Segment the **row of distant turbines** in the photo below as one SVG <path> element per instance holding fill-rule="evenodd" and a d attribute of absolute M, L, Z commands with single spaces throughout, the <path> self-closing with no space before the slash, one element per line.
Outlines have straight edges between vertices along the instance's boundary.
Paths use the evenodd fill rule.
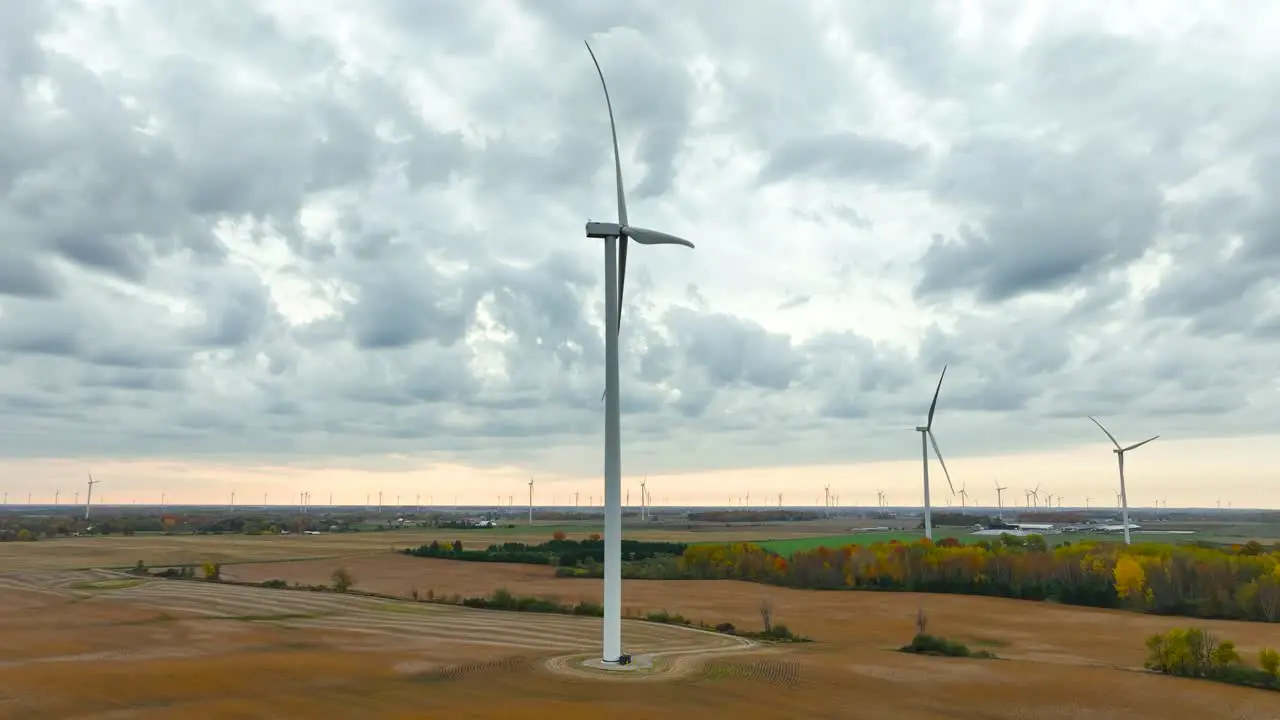
<path fill-rule="evenodd" d="M 929 450 L 931 446 L 946 478 L 952 495 L 957 493 L 933 432 L 932 427 L 940 392 L 947 368 L 944 366 L 928 411 L 926 425 L 914 428 L 921 435 L 925 534 L 927 538 L 932 539 L 932 510 L 930 500 L 929 465 Z M 1089 416 L 1089 420 L 1096 424 L 1113 444 L 1118 463 L 1119 479 L 1118 499 L 1121 510 L 1125 544 L 1131 544 L 1129 509 L 1125 473 L 1125 454 L 1157 439 L 1158 435 L 1128 446 L 1122 446 L 1119 442 L 1096 418 Z M 1038 505 L 1041 498 L 1038 485 L 1034 490 L 1028 491 L 1027 500 Z M 1054 496 L 1048 494 L 1046 498 L 1050 508 Z M 997 485 L 998 496 L 1005 489 Z"/>
<path fill-rule="evenodd" d="M 84 506 L 84 519 L 88 520 L 90 516 L 92 504 L 94 486 L 102 481 L 94 479 L 90 471 L 88 474 L 86 500 Z M 61 497 L 61 489 L 55 489 L 54 494 L 54 506 L 60 505 Z M 9 499 L 9 492 L 4 492 L 2 501 L 4 505 L 8 505 Z M 74 500 L 73 505 L 79 505 L 80 492 L 74 492 Z M 32 505 L 33 493 L 28 492 L 27 501 L 28 506 Z"/>
<path fill-rule="evenodd" d="M 372 512 L 395 512 L 435 510 L 434 497 L 429 495 L 425 505 L 421 502 L 423 495 L 415 495 L 413 504 L 402 504 L 402 496 L 396 494 L 394 504 L 384 504 L 380 493 L 375 503 L 373 493 L 367 493 L 364 508 Z M 1048 493 L 1038 487 L 1024 489 L 1023 509 L 1063 509 L 1066 496 Z M 826 484 L 823 496 L 814 497 L 812 506 L 796 506 L 823 508 L 828 516 L 843 509 L 856 510 L 865 508 L 856 502 L 846 505 L 842 503 L 842 496 Z M 793 507 L 784 505 L 784 493 L 766 496 L 766 501 L 752 505 L 750 491 L 740 496 L 729 496 L 726 507 L 748 508 Z M 558 496 L 553 495 L 549 508 L 576 507 L 602 507 L 603 496 L 589 495 L 584 499 L 579 491 L 573 491 L 571 505 L 561 505 Z M 960 513 L 983 507 L 963 483 L 955 493 L 960 500 Z M 652 493 L 645 488 L 646 482 L 640 482 L 640 503 L 638 508 L 643 519 L 654 505 Z M 887 492 L 877 488 L 875 507 L 882 510 L 900 506 L 890 505 Z M 299 494 L 299 510 L 305 513 L 313 508 L 310 491 L 304 491 Z M 229 510 L 253 508 L 253 504 L 237 503 L 237 492 L 232 490 L 227 506 Z M 1006 508 L 1003 502 L 1003 491 L 1010 489 L 995 482 L 993 487 L 997 493 L 997 510 L 1001 512 Z M 1100 509 L 1107 506 L 1092 504 L 1095 498 L 1086 495 L 1083 506 L 1067 505 L 1066 508 Z M 514 507 L 514 495 L 498 496 L 495 507 Z M 260 508 L 288 507 L 288 503 L 272 506 L 269 493 L 263 493 Z M 55 488 L 51 505 L 61 507 L 63 494 Z M 1168 502 L 1166 498 L 1155 500 L 1152 509 L 1168 508 Z M 167 493 L 161 492 L 158 503 L 159 508 L 168 508 Z M 625 507 L 637 507 L 631 504 L 631 490 L 627 489 L 623 503 Z M 10 492 L 0 493 L 0 505 L 9 505 Z M 1114 508 L 1119 509 L 1122 503 L 1121 492 L 1115 491 Z M 80 506 L 81 493 L 76 491 L 71 506 Z M 26 506 L 34 505 L 34 493 L 27 492 Z M 334 494 L 330 493 L 327 507 L 336 509 Z M 538 508 L 531 491 L 528 503 L 529 508 Z M 669 506 L 671 498 L 664 496 L 661 504 Z M 1220 510 L 1224 505 L 1219 498 L 1215 504 Z M 947 497 L 947 507 L 954 507 L 952 499 Z M 459 507 L 456 495 L 453 504 L 455 508 Z M 527 482 L 532 491 L 533 479 Z M 100 484 L 102 480 L 94 480 L 93 484 Z"/>

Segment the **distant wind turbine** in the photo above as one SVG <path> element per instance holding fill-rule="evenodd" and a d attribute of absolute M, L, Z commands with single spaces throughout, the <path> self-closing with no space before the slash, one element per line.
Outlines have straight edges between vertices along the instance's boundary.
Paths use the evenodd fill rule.
<path fill-rule="evenodd" d="M 1003 509 L 1002 496 L 1003 491 L 1009 488 L 1006 486 L 1000 486 L 997 481 L 993 481 L 994 484 L 997 491 L 998 507 L 998 519 L 1002 519 L 1002 513 Z"/>
<path fill-rule="evenodd" d="M 962 505 L 962 515 L 967 514 L 967 500 L 968 496 L 967 489 L 967 481 L 962 483 L 962 487 L 958 493 L 960 497 Z"/>
<path fill-rule="evenodd" d="M 931 403 L 928 412 L 926 425 L 915 428 L 917 432 L 921 433 L 923 478 L 924 514 L 925 537 L 932 540 L 932 518 L 930 498 L 929 469 L 929 446 L 932 445 L 935 455 L 944 471 L 951 493 L 956 494 L 948 471 L 931 429 L 936 409 L 938 398 L 947 367 L 945 364 L 942 372 Z"/>
<path fill-rule="evenodd" d="M 54 505 L 57 506 L 60 504 L 60 489 L 55 489 L 55 496 L 54 501 L 55 499 Z"/>
<path fill-rule="evenodd" d="M 627 214 L 616 128 L 604 73 L 589 43 L 585 43 L 597 71 L 605 97 L 610 124 L 614 159 L 618 217 L 615 223 L 589 221 L 586 225 L 586 237 L 604 240 L 606 308 L 605 337 L 606 384 L 605 391 L 605 497 L 603 662 L 618 663 L 622 658 L 621 635 L 622 600 L 621 553 L 621 449 L 620 426 L 619 334 L 625 280 L 628 239 L 644 245 L 681 245 L 693 249 L 693 244 L 687 240 L 661 232 L 630 226 Z"/>
<path fill-rule="evenodd" d="M 1160 436 L 1154 436 L 1145 440 L 1123 448 L 1111 433 L 1095 418 L 1090 416 L 1091 420 L 1103 431 L 1115 446 L 1114 452 L 1117 457 L 1120 486 L 1120 497 L 1122 512 L 1122 522 L 1124 526 L 1124 536 L 1126 545 L 1131 543 L 1127 497 L 1124 469 L 1124 454 L 1156 439 Z"/>
<path fill-rule="evenodd" d="M 529 501 L 528 506 L 528 523 L 531 527 L 533 524 L 533 503 L 534 483 L 534 479 L 531 477 L 528 482 Z"/>
<path fill-rule="evenodd" d="M 85 514 L 84 519 L 89 521 L 92 499 L 93 487 L 101 481 L 95 481 L 90 471 L 88 474 L 88 487 L 85 508 Z"/>

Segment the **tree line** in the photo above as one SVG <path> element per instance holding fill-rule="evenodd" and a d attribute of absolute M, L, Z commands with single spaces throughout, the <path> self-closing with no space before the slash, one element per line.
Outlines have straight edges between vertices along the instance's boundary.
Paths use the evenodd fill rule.
<path fill-rule="evenodd" d="M 1280 548 L 1267 549 L 1257 543 L 1220 548 L 1159 544 L 1122 545 L 1118 543 L 1086 541 L 1050 549 L 1042 537 L 1003 535 L 998 542 L 963 545 L 951 537 L 935 543 L 924 539 L 910 543 L 893 542 L 799 551 L 783 557 L 752 543 L 687 546 L 677 564 L 680 574 L 690 578 L 746 580 L 801 588 L 912 591 L 985 595 L 1101 607 L 1121 607 L 1161 614 L 1274 622 L 1280 619 Z"/>
<path fill-rule="evenodd" d="M 511 542 L 491 545 L 482 550 L 466 550 L 457 539 L 452 544 L 435 541 L 427 545 L 404 550 L 405 554 L 418 557 L 442 558 L 469 561 L 554 565 L 565 567 L 591 566 L 603 563 L 604 543 L 597 534 L 583 540 L 565 539 L 563 532 L 557 532 L 553 540 L 538 544 Z M 680 543 L 622 540 L 622 556 L 625 562 L 642 561 L 662 556 L 679 557 L 690 546 Z"/>

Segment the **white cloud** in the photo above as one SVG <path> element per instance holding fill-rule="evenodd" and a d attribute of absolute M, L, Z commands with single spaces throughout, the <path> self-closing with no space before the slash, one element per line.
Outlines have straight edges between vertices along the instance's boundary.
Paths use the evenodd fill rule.
<path fill-rule="evenodd" d="M 0 255 L 0 452 L 10 456 L 189 460 L 209 453 L 267 465 L 307 458 L 420 455 L 458 467 L 530 469 L 569 479 L 598 471 L 602 260 L 581 225 L 614 214 L 605 105 L 582 39 L 590 36 L 613 91 L 633 221 L 694 239 L 697 251 L 638 247 L 631 252 L 624 331 L 627 452 L 656 474 L 910 458 L 910 436 L 941 364 L 952 366 L 943 396 L 949 448 L 957 457 L 1096 442 L 1078 416 L 1092 412 L 1181 439 L 1269 432 L 1280 418 L 1273 357 L 1280 307 L 1271 279 L 1280 271 L 1280 216 L 1267 203 L 1280 187 L 1279 52 L 1272 41 L 1280 16 L 1273 4 L 1177 2 L 1136 9 L 1093 3 L 756 3 L 726 13 L 719 3 L 541 1 L 456 3 L 218 2 L 181 5 L 71 1 L 4 5 L 0 23 L 0 224 L 7 234 Z"/>

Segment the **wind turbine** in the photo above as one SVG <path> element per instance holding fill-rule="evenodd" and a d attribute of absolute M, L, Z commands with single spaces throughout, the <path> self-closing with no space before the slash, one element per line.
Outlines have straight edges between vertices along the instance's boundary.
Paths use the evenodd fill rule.
<path fill-rule="evenodd" d="M 962 483 L 962 487 L 958 493 L 961 499 L 962 505 L 962 515 L 967 514 L 966 510 L 966 506 L 968 494 L 966 489 L 967 485 L 967 481 L 964 483 Z"/>
<path fill-rule="evenodd" d="M 1003 509 L 1002 496 L 1003 491 L 1008 489 L 1007 485 L 1003 487 L 998 484 L 998 480 L 993 482 L 997 491 L 998 503 L 998 519 L 1002 519 L 1002 513 Z"/>
<path fill-rule="evenodd" d="M 531 477 L 528 482 L 529 495 L 528 510 L 528 523 L 531 527 L 533 524 L 533 503 L 534 479 Z"/>
<path fill-rule="evenodd" d="M 90 470 L 88 473 L 88 488 L 85 509 L 85 514 L 84 518 L 86 521 L 89 519 L 92 499 L 93 486 L 101 481 L 94 481 Z"/>
<path fill-rule="evenodd" d="M 57 506 L 60 504 L 60 489 L 55 489 L 55 500 L 54 505 Z"/>
<path fill-rule="evenodd" d="M 1114 453 L 1117 457 L 1120 485 L 1120 499 L 1122 511 L 1122 522 L 1124 526 L 1124 537 L 1126 546 L 1131 543 L 1127 498 L 1124 470 L 1124 453 L 1128 452 L 1157 439 L 1159 435 L 1126 447 L 1122 447 L 1111 433 L 1095 418 L 1090 415 L 1089 419 L 1093 421 L 1115 445 Z"/>
<path fill-rule="evenodd" d="M 617 223 L 587 222 L 585 230 L 588 238 L 604 240 L 606 307 L 605 340 L 606 349 L 605 428 L 605 502 L 603 662 L 618 663 L 622 657 L 621 638 L 622 592 L 621 562 L 621 460 L 619 374 L 619 334 L 629 238 L 643 245 L 682 245 L 693 249 L 691 242 L 669 234 L 630 226 L 627 213 L 615 121 L 603 72 L 589 44 L 584 41 L 601 81 L 609 117 L 615 166 L 615 180 L 618 211 Z"/>
<path fill-rule="evenodd" d="M 933 399 L 929 408 L 926 425 L 915 428 L 917 432 L 921 432 L 923 480 L 925 537 L 932 540 L 932 519 L 930 499 L 929 472 L 929 458 L 928 454 L 929 446 L 932 445 L 935 455 L 942 467 L 953 496 L 955 492 L 950 476 L 931 429 L 942 382 L 944 378 L 947 367 L 944 365 Z"/>
<path fill-rule="evenodd" d="M 648 505 L 647 486 L 647 474 L 642 480 L 640 484 L 641 494 L 641 520 L 647 520 Z"/>

